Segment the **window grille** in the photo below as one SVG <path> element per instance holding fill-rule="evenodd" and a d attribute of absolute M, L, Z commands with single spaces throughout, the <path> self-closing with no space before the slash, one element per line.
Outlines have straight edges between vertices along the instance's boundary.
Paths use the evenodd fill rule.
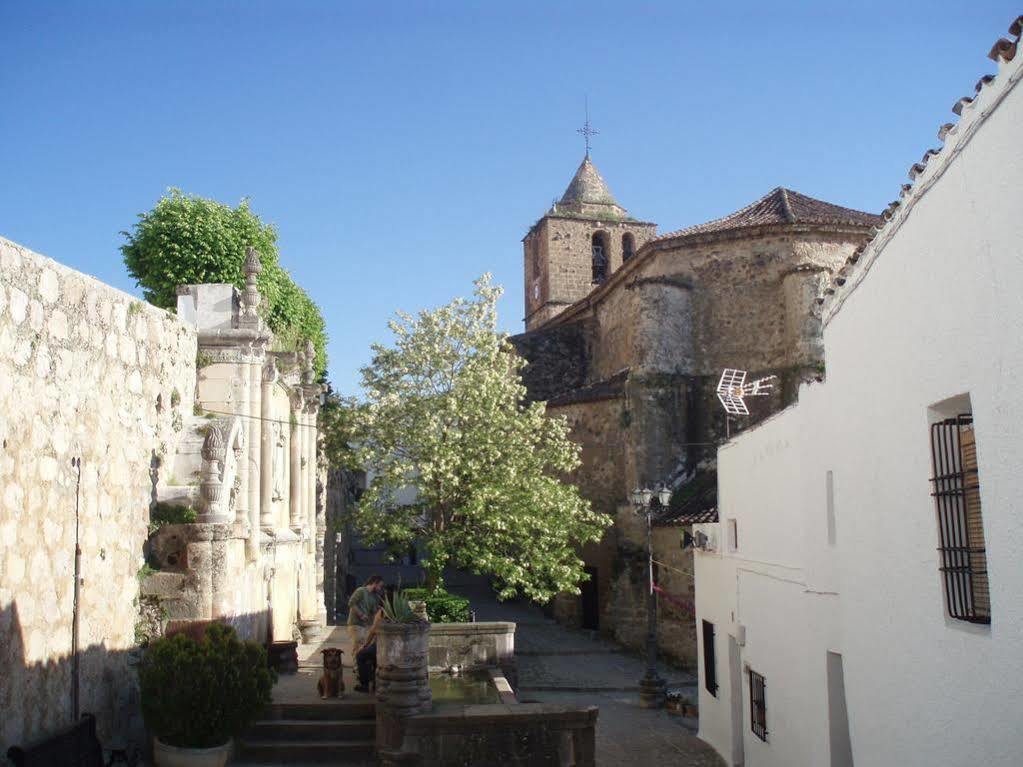
<path fill-rule="evenodd" d="M 766 725 L 766 685 L 764 677 L 751 669 L 749 669 L 750 700 L 751 710 L 751 729 L 756 736 L 766 742 L 768 733 Z"/>
<path fill-rule="evenodd" d="M 938 516 L 940 568 L 943 576 L 946 602 L 950 617 L 976 623 L 991 623 L 991 608 L 979 488 L 979 476 L 972 414 L 963 414 L 931 425 L 931 445 L 934 475 L 932 481 Z"/>
<path fill-rule="evenodd" d="M 702 624 L 703 654 L 705 686 L 708 692 L 716 696 L 718 685 L 716 679 L 715 636 L 715 630 L 713 624 L 703 619 Z"/>
<path fill-rule="evenodd" d="M 595 283 L 601 283 L 606 280 L 607 272 L 607 260 L 603 246 L 599 244 L 593 244 L 592 249 L 592 281 Z"/>

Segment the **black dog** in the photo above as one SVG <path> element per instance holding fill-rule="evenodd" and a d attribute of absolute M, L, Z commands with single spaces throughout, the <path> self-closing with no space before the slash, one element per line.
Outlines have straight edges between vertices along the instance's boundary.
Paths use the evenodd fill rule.
<path fill-rule="evenodd" d="M 377 646 L 375 639 L 356 653 L 356 664 L 358 683 L 355 689 L 361 692 L 368 692 L 372 686 L 375 692 L 375 682 L 377 663 L 377 658 L 376 654 Z"/>

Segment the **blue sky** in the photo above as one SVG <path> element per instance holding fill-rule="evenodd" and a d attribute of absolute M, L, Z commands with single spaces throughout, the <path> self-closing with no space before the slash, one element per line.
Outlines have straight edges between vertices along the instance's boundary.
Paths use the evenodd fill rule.
<path fill-rule="evenodd" d="M 372 341 L 387 341 L 386 321 L 397 308 L 412 312 L 469 292 L 473 278 L 488 270 L 507 291 L 500 308 L 503 328 L 522 330 L 521 237 L 567 184 L 581 159 L 584 96 L 597 130 L 592 156 L 621 204 L 666 231 L 724 215 L 781 185 L 843 205 L 877 212 L 896 196 L 908 169 L 932 144 L 954 101 L 995 66 L 984 55 L 1019 10 L 1008 0 L 948 2 L 490 2 L 62 2 L 2 0 L 0 15 L 0 234 L 126 290 L 136 290 L 120 261 L 120 234 L 170 186 L 231 203 L 248 196 L 255 211 L 279 227 L 282 262 L 323 308 L 330 334 L 330 377 L 341 391 L 354 393 Z"/>

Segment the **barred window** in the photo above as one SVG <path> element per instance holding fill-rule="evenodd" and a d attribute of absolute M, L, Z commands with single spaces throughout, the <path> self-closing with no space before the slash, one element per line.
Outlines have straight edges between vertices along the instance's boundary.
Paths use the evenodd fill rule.
<path fill-rule="evenodd" d="M 766 685 L 764 677 L 751 669 L 749 669 L 750 702 L 751 710 L 751 729 L 756 736 L 766 742 L 768 733 L 766 725 Z"/>
<path fill-rule="evenodd" d="M 703 619 L 702 624 L 703 658 L 705 684 L 706 690 L 716 697 L 718 686 L 716 678 L 715 635 L 714 624 Z"/>
<path fill-rule="evenodd" d="M 591 244 L 592 268 L 592 282 L 597 284 L 602 283 L 606 280 L 608 271 L 608 258 L 607 235 L 603 232 L 596 232 L 592 235 Z"/>
<path fill-rule="evenodd" d="M 939 540 L 939 557 L 947 608 L 950 618 L 986 624 L 991 622 L 991 609 L 980 495 L 976 446 L 972 414 L 966 413 L 931 424 L 931 442 L 933 469 L 933 495 L 936 503 Z"/>

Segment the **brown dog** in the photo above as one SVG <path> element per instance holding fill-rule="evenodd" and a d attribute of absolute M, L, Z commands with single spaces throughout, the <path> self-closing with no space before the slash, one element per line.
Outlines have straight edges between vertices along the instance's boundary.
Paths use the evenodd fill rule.
<path fill-rule="evenodd" d="M 342 696 L 345 690 L 342 661 L 343 651 L 336 648 L 325 648 L 320 651 L 323 655 L 324 671 L 317 683 L 317 688 L 321 699 Z"/>

